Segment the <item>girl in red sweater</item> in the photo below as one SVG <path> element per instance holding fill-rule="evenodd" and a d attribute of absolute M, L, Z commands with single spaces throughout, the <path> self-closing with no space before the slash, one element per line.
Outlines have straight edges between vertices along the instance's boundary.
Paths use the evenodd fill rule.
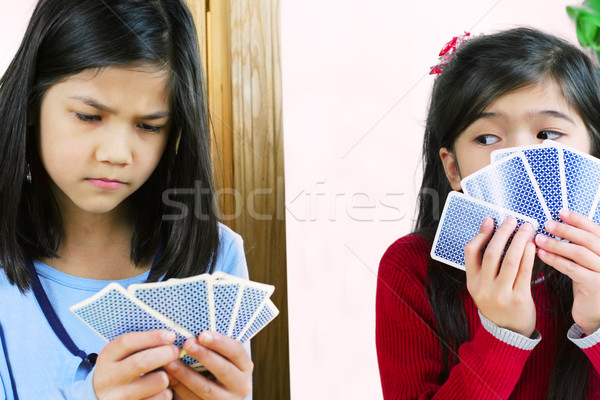
<path fill-rule="evenodd" d="M 479 234 L 465 248 L 466 272 L 432 260 L 429 255 L 441 208 L 450 190 L 461 190 L 460 180 L 490 163 L 490 153 L 495 149 L 539 143 L 545 139 L 551 139 L 600 157 L 600 80 L 597 68 L 584 53 L 563 40 L 531 29 L 520 28 L 472 39 L 460 47 L 435 81 L 430 103 L 423 148 L 424 171 L 415 232 L 396 241 L 383 256 L 379 270 L 376 334 L 379 365 L 385 399 L 600 399 L 600 227 L 575 212 L 561 212 L 562 224 L 551 222 L 546 225 L 547 231 L 570 241 L 563 242 L 539 235 L 532 240 L 533 230 L 527 223 L 517 231 L 504 257 L 502 252 L 517 223 L 510 217 L 494 232 L 492 219 L 483 220 Z"/>

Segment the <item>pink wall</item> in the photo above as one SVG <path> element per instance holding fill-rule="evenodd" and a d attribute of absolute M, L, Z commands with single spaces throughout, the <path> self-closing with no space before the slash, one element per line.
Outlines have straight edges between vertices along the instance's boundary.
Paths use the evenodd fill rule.
<path fill-rule="evenodd" d="M 564 11 L 565 6 L 580 0 L 460 0 L 456 1 L 340 0 L 281 0 L 286 191 L 287 205 L 287 238 L 292 400 L 319 399 L 368 400 L 382 398 L 375 350 L 374 323 L 376 273 L 382 253 L 394 240 L 410 231 L 414 214 L 415 194 L 420 181 L 418 165 L 427 100 L 433 79 L 428 73 L 444 43 L 465 30 L 470 30 L 475 34 L 528 24 L 575 40 L 574 27 Z"/>
<path fill-rule="evenodd" d="M 0 4 L 0 74 L 5 71 L 18 48 L 21 40 L 25 32 L 29 19 L 37 1 L 31 0 L 21 0 L 17 1 L 7 0 L 3 0 Z"/>

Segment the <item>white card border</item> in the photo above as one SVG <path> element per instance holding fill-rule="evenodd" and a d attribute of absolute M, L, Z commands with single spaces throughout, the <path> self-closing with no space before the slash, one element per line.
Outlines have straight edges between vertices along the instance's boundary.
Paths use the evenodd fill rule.
<path fill-rule="evenodd" d="M 513 216 L 529 223 L 534 227 L 533 232 L 537 231 L 539 223 L 532 218 L 523 215 L 483 201 L 472 197 L 460 192 L 451 191 L 447 197 L 442 214 L 438 222 L 438 225 L 433 243 L 430 252 L 431 258 L 435 260 L 454 267 L 461 270 L 465 271 L 465 267 L 459 264 L 435 255 L 435 250 L 439 240 L 440 230 L 442 223 L 445 219 L 447 211 L 453 197 L 461 198 L 466 201 L 470 201 L 479 205 L 493 209 L 501 213 Z M 505 220 L 498 221 L 499 225 Z"/>
<path fill-rule="evenodd" d="M 148 306 L 136 298 L 119 284 L 113 281 L 104 288 L 92 296 L 70 307 L 69 310 L 75 314 L 75 316 L 87 325 L 95 333 L 106 341 L 109 341 L 84 320 L 76 313 L 77 310 L 98 300 L 110 291 L 115 290 L 122 294 L 142 309 L 181 336 L 187 339 L 195 336 L 182 327 L 174 323 L 174 322 Z"/>
<path fill-rule="evenodd" d="M 529 164 L 526 158 L 522 152 L 518 151 L 513 154 L 501 159 L 499 162 L 489 164 L 470 175 L 462 179 L 460 183 L 463 192 L 471 197 L 474 197 L 467 192 L 465 183 L 467 183 L 480 175 L 496 168 L 501 164 L 509 161 L 515 158 L 519 157 L 523 164 L 533 187 L 535 193 L 542 207 L 542 210 L 546 217 L 546 221 L 550 221 L 553 220 L 548 208 L 547 207 Z M 517 213 L 513 211 L 512 213 Z"/>

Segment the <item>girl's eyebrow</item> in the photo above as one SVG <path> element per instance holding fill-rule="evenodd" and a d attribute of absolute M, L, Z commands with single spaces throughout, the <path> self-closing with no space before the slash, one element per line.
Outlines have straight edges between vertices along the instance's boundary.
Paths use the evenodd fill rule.
<path fill-rule="evenodd" d="M 89 106 L 93 107 L 99 110 L 110 113 L 115 113 L 115 111 L 109 107 L 100 103 L 94 99 L 90 97 L 84 96 L 72 96 L 69 98 L 73 99 L 78 100 Z M 169 117 L 170 113 L 167 111 L 159 111 L 154 113 L 140 117 L 140 119 L 147 120 L 153 120 L 165 118 Z"/>
<path fill-rule="evenodd" d="M 575 123 L 573 119 L 569 116 L 559 111 L 553 110 L 540 110 L 538 111 L 531 112 L 527 114 L 527 117 L 536 118 L 558 118 L 563 119 L 573 124 Z M 477 119 L 483 119 L 502 118 L 505 116 L 501 113 L 493 112 L 482 112 Z"/>
<path fill-rule="evenodd" d="M 542 110 L 537 112 L 533 113 L 535 117 L 536 116 L 548 117 L 559 118 L 566 120 L 571 123 L 573 124 L 575 123 L 573 119 L 567 115 L 561 112 L 554 110 Z"/>

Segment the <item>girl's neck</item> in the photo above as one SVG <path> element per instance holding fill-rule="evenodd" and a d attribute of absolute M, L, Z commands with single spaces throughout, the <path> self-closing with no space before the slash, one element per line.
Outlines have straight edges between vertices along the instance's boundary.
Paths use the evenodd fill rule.
<path fill-rule="evenodd" d="M 130 257 L 131 242 L 133 231 L 133 223 L 128 219 L 127 205 L 123 203 L 109 213 L 99 214 L 88 213 L 76 207 L 61 207 L 61 213 L 63 221 L 63 233 L 58 251 L 58 257 L 42 259 L 41 261 L 60 271 L 71 275 L 90 279 L 105 280 L 115 280 L 124 279 L 140 275 L 149 269 L 151 260 L 136 268 Z"/>

